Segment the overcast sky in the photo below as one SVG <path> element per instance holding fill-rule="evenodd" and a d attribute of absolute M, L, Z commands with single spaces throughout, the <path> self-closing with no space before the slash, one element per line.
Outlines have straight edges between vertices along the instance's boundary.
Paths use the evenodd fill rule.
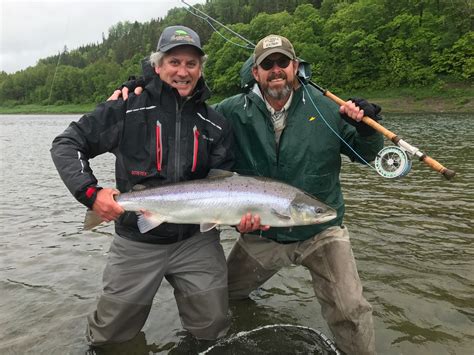
<path fill-rule="evenodd" d="M 168 10 L 175 7 L 186 7 L 180 0 L 81 0 L 0 0 L 1 23 L 0 70 L 10 73 L 35 65 L 39 59 L 54 55 L 61 51 L 65 46 L 71 50 L 90 43 L 102 42 L 102 33 L 107 36 L 109 28 L 120 21 L 141 22 L 146 22 L 153 18 L 162 18 L 166 16 Z M 204 3 L 206 0 L 186 0 L 188 4 Z"/>

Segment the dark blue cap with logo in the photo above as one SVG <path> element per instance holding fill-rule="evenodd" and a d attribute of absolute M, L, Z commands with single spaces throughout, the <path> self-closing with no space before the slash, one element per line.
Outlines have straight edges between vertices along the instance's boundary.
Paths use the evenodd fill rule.
<path fill-rule="evenodd" d="M 164 29 L 159 39 L 157 47 L 157 51 L 166 52 L 178 46 L 187 45 L 195 47 L 201 55 L 205 54 L 202 49 L 200 39 L 197 33 L 191 29 L 187 27 L 183 26 L 169 26 Z"/>

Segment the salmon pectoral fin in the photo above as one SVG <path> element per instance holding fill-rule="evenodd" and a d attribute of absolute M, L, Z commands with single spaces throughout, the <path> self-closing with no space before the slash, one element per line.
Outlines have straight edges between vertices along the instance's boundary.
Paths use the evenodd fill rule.
<path fill-rule="evenodd" d="M 201 223 L 200 226 L 200 232 L 203 233 L 211 230 L 217 226 L 217 223 Z"/>
<path fill-rule="evenodd" d="M 141 233 L 145 233 L 157 227 L 164 222 L 165 222 L 165 218 L 160 216 L 154 215 L 146 211 L 141 212 L 143 213 L 137 213 L 138 217 L 137 225 Z"/>
<path fill-rule="evenodd" d="M 287 220 L 291 219 L 291 216 L 288 214 L 284 214 L 272 208 L 271 211 L 272 214 L 276 216 L 280 219 Z"/>
<path fill-rule="evenodd" d="M 92 210 L 88 209 L 86 213 L 83 225 L 84 230 L 90 230 L 95 227 L 99 225 L 103 222 L 101 218 Z"/>

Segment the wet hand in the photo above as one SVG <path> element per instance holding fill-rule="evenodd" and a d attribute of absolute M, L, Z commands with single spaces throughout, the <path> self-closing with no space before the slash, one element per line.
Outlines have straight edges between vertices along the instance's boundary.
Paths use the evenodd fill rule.
<path fill-rule="evenodd" d="M 115 201 L 114 196 L 120 193 L 117 189 L 103 188 L 97 192 L 97 196 L 95 201 L 91 209 L 104 221 L 108 222 L 117 219 L 125 210 Z"/>
<path fill-rule="evenodd" d="M 248 214 L 243 215 L 241 219 L 240 224 L 236 227 L 239 232 L 243 234 L 245 233 L 249 233 L 258 230 L 267 231 L 270 227 L 271 226 L 265 225 L 261 225 L 260 223 L 260 219 L 259 215 L 254 215 L 253 217 L 251 213 L 246 213 Z"/>

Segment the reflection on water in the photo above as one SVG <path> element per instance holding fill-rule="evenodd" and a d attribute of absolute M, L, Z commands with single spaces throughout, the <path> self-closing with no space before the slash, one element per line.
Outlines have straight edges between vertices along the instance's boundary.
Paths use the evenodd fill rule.
<path fill-rule="evenodd" d="M 371 168 L 345 163 L 341 177 L 347 205 L 346 223 L 351 233 L 353 248 L 367 297 L 373 306 L 377 334 L 376 346 L 379 354 L 470 354 L 474 344 L 474 250 L 473 246 L 474 188 L 474 160 L 472 152 L 474 117 L 467 115 L 428 115 L 404 116 L 389 115 L 383 122 L 385 126 L 458 173 L 454 180 L 448 181 L 419 162 L 414 160 L 411 172 L 403 179 L 382 179 Z M 88 349 L 83 338 L 86 314 L 92 311 L 101 288 L 101 277 L 113 230 L 109 224 L 92 231 L 81 231 L 85 209 L 75 202 L 60 180 L 48 155 L 51 141 L 75 116 L 0 116 L 0 227 L 0 286 L 1 290 L 0 353 L 84 354 Z M 229 336 L 270 324 L 295 324 L 313 328 L 330 335 L 313 295 L 309 273 L 303 267 L 289 267 L 278 273 L 256 293 L 251 301 L 233 303 L 231 307 L 233 322 Z M 122 345 L 123 353 L 158 353 L 187 354 L 202 351 L 213 344 L 199 343 L 182 331 L 171 287 L 165 281 L 156 298 L 149 318 L 141 334 L 130 343 Z M 100 156 L 92 162 L 102 186 L 113 186 L 113 156 Z M 227 253 L 237 237 L 231 229 L 223 233 L 222 242 Z M 117 349 L 104 349 L 102 353 L 118 353 Z"/>

